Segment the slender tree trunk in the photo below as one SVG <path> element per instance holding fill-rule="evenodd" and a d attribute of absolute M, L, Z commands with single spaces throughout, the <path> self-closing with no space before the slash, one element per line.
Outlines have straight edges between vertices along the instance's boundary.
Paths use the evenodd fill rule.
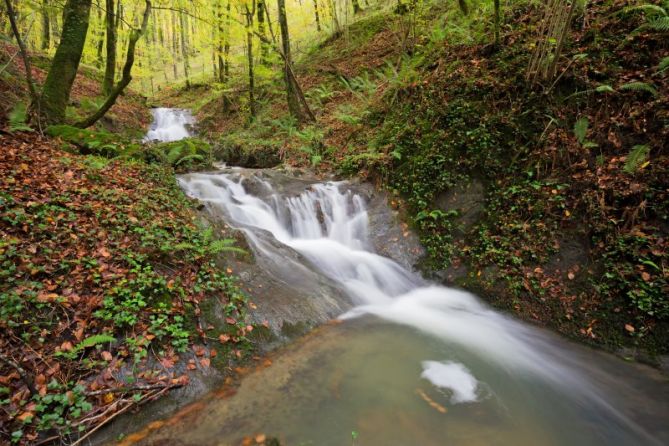
<path fill-rule="evenodd" d="M 219 83 L 224 83 L 226 79 L 225 78 L 225 60 L 224 55 L 225 37 L 224 14 L 224 10 L 222 0 L 217 0 L 217 22 L 218 26 L 217 43 L 218 71 L 217 76 Z"/>
<path fill-rule="evenodd" d="M 5 0 L 5 4 L 7 9 L 7 14 L 9 18 L 10 26 L 17 42 L 23 60 L 26 73 L 26 81 L 33 105 L 37 105 L 37 101 L 39 100 L 32 76 L 32 69 L 26 47 L 19 30 L 16 21 L 16 16 L 11 0 Z"/>
<path fill-rule="evenodd" d="M 318 4 L 318 0 L 313 0 L 314 9 L 317 31 L 320 32 L 322 31 L 320 20 L 319 9 Z"/>
<path fill-rule="evenodd" d="M 41 10 L 40 10 L 42 22 L 42 34 L 41 49 L 44 51 L 49 51 L 51 44 L 51 30 L 49 14 L 49 7 L 48 0 L 43 0 Z"/>
<path fill-rule="evenodd" d="M 69 99 L 71 91 L 79 66 L 89 25 L 90 11 L 92 0 L 68 0 L 64 8 L 62 37 L 57 49 L 43 88 L 41 106 L 48 123 L 57 124 L 65 121 L 65 112 Z"/>
<path fill-rule="evenodd" d="M 267 38 L 266 36 L 265 21 L 265 15 L 266 5 L 264 0 L 257 0 L 257 10 L 258 32 L 264 39 L 261 38 L 260 46 L 261 48 L 261 56 L 260 58 L 261 64 L 265 65 L 268 63 L 268 59 L 269 49 L 266 42 Z"/>
<path fill-rule="evenodd" d="M 494 0 L 494 38 L 495 46 L 499 46 L 500 42 L 500 0 Z"/>
<path fill-rule="evenodd" d="M 248 5 L 246 5 L 246 14 L 245 12 L 246 20 L 247 46 L 248 66 L 249 88 L 249 106 L 251 119 L 255 119 L 256 115 L 255 90 L 254 61 L 253 63 L 253 18 L 255 11 L 248 9 Z M 255 2 L 253 7 L 255 10 Z"/>
<path fill-rule="evenodd" d="M 110 94 L 114 86 L 116 67 L 117 39 L 116 14 L 114 9 L 115 5 L 115 0 L 106 0 L 106 13 L 105 17 L 106 31 L 106 59 L 105 72 L 103 82 L 103 92 L 106 96 Z"/>
<path fill-rule="evenodd" d="M 179 38 L 177 32 L 177 15 L 176 11 L 171 11 L 171 30 L 172 44 L 173 66 L 173 73 L 175 81 L 178 77 L 178 64 L 177 64 L 179 52 Z"/>
<path fill-rule="evenodd" d="M 229 58 L 230 50 L 230 32 L 231 10 L 231 0 L 228 0 L 226 8 L 227 21 L 226 26 L 226 33 L 224 49 L 224 60 L 225 64 L 224 69 L 224 81 L 227 81 L 230 77 L 230 56 Z"/>
<path fill-rule="evenodd" d="M 105 115 L 109 109 L 113 106 L 120 95 L 132 80 L 132 68 L 134 64 L 136 46 L 138 41 L 146 31 L 151 11 L 151 1 L 145 0 L 146 8 L 144 12 L 142 21 L 141 28 L 132 30 L 129 39 L 126 59 L 122 73 L 121 79 L 106 99 L 103 105 L 90 117 L 76 124 L 77 127 L 84 128 L 90 127 Z"/>
<path fill-rule="evenodd" d="M 277 0 L 279 22 L 281 33 L 281 49 L 283 54 L 284 64 L 284 80 L 286 88 L 286 93 L 289 111 L 298 121 L 303 122 L 308 119 L 303 112 L 297 92 L 296 83 L 292 71 L 292 62 L 290 42 L 289 31 L 285 7 L 285 0 Z"/>
<path fill-rule="evenodd" d="M 102 68 L 104 64 L 103 51 L 105 40 L 105 33 L 100 25 L 103 21 L 102 12 L 98 7 L 97 12 L 97 26 L 93 27 L 95 35 L 97 39 L 96 46 L 96 57 L 95 64 L 98 69 Z"/>
<path fill-rule="evenodd" d="M 186 42 L 187 23 L 185 14 L 182 12 L 179 14 L 180 24 L 181 50 L 183 58 L 184 73 L 186 78 L 186 86 L 190 88 L 190 74 L 189 53 L 188 55 L 189 50 L 187 40 Z"/>

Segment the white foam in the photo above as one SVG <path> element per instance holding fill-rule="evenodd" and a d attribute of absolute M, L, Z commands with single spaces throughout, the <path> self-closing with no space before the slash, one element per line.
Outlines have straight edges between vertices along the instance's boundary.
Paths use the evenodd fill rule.
<path fill-rule="evenodd" d="M 421 377 L 426 379 L 439 388 L 451 390 L 452 394 L 450 400 L 453 404 L 478 401 L 477 391 L 478 387 L 478 382 L 467 368 L 462 364 L 455 362 L 450 362 L 424 361 L 422 364 L 423 370 Z"/>

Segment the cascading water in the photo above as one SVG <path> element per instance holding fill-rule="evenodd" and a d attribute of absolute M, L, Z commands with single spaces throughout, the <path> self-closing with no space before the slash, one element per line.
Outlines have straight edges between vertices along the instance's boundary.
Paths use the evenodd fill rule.
<path fill-rule="evenodd" d="M 177 141 L 192 136 L 188 128 L 196 122 L 189 110 L 166 108 L 153 108 L 152 113 L 154 120 L 145 138 L 147 142 L 153 141 L 168 142 Z"/>
<path fill-rule="evenodd" d="M 212 401 L 198 416 L 196 428 L 185 422 L 179 431 L 162 433 L 165 438 L 179 437 L 193 444 L 238 444 L 240 431 L 277 433 L 286 444 L 350 445 L 360 433 L 360 445 L 519 444 L 661 444 L 656 435 L 666 439 L 667 431 L 656 427 L 668 409 L 665 403 L 628 402 L 647 382 L 623 384 L 611 372 L 621 366 L 618 361 L 567 343 L 554 336 L 497 313 L 466 292 L 430 284 L 392 260 L 372 253 L 365 200 L 342 183 L 310 184 L 299 193 L 281 196 L 270 184 L 253 173 L 232 171 L 221 173 L 188 175 L 179 179 L 185 191 L 225 217 L 228 223 L 244 231 L 259 258 L 270 258 L 275 265 L 287 262 L 266 235 L 301 254 L 307 265 L 338 285 L 356 305 L 341 317 L 345 323 L 279 358 L 271 370 L 249 377 L 229 402 Z M 652 390 L 666 396 L 666 385 Z M 619 411 L 621 400 L 632 407 Z M 648 422 L 642 429 L 636 421 Z"/>

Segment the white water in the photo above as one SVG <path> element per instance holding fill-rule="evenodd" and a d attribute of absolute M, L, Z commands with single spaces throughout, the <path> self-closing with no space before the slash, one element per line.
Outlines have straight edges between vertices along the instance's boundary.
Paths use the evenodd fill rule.
<path fill-rule="evenodd" d="M 188 128 L 193 125 L 195 121 L 191 113 L 187 110 L 167 108 L 153 108 L 152 113 L 154 120 L 145 138 L 147 142 L 152 141 L 169 142 L 181 140 L 192 136 Z"/>
<path fill-rule="evenodd" d="M 448 389 L 453 392 L 450 400 L 453 404 L 468 402 L 474 402 L 478 400 L 477 390 L 479 386 L 478 382 L 467 368 L 462 364 L 450 361 L 442 363 L 434 361 L 425 361 L 422 363 L 424 370 L 421 376 L 429 381 L 437 387 L 444 389 Z"/>
<path fill-rule="evenodd" d="M 364 200 L 346 189 L 345 183 L 314 184 L 298 196 L 284 197 L 272 192 L 272 186 L 265 182 L 263 187 L 269 192 L 264 200 L 246 192 L 242 180 L 228 173 L 195 174 L 182 181 L 182 185 L 189 195 L 220 209 L 232 225 L 244 230 L 262 256 L 277 257 L 270 244 L 264 243 L 258 235 L 262 230 L 271 233 L 275 239 L 301 253 L 312 265 L 341 286 L 358 306 L 341 317 L 345 319 L 371 314 L 392 322 L 413 327 L 450 345 L 455 345 L 504 373 L 540 381 L 584 405 L 593 405 L 642 438 L 647 445 L 655 441 L 617 412 L 607 401 L 602 391 L 592 384 L 579 372 L 580 360 L 570 354 L 568 346 L 552 336 L 494 311 L 473 295 L 463 291 L 425 283 L 422 278 L 391 260 L 371 252 L 367 223 L 368 217 Z M 422 376 L 438 387 L 450 388 L 453 393 L 452 402 L 474 402 L 479 384 L 466 365 L 443 362 L 444 358 L 424 358 Z"/>

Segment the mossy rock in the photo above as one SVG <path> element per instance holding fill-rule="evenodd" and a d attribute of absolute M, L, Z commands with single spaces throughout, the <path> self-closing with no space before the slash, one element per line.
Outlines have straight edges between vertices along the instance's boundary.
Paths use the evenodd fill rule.
<path fill-rule="evenodd" d="M 233 144 L 224 144 L 216 150 L 215 155 L 217 159 L 224 162 L 229 165 L 250 168 L 272 168 L 282 163 L 279 153 L 279 148 L 273 145 L 263 144 L 252 146 Z"/>
<path fill-rule="evenodd" d="M 109 158 L 113 158 L 122 154 L 125 149 L 125 142 L 117 135 L 108 132 L 83 129 L 67 125 L 56 125 L 47 127 L 46 132 L 49 136 L 60 139 L 78 149 L 79 153 L 86 155 L 95 155 Z"/>

